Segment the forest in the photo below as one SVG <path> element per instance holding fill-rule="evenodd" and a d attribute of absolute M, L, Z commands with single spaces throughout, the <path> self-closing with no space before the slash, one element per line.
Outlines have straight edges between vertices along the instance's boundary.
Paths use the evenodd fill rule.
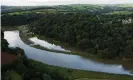
<path fill-rule="evenodd" d="M 32 32 L 39 35 L 48 37 L 49 38 L 63 42 L 82 50 L 88 52 L 88 54 L 98 55 L 99 56 L 103 58 L 114 59 L 118 59 L 133 58 L 133 38 L 132 40 L 133 34 L 133 21 L 132 23 L 133 14 L 127 15 L 93 15 L 77 13 L 62 14 L 58 13 L 60 14 L 48 14 L 36 21 L 31 23 L 28 28 L 29 28 L 30 32 Z"/>
<path fill-rule="evenodd" d="M 26 13 L 23 13 L 19 14 L 21 13 L 10 15 L 2 15 L 1 20 L 2 20 L 2 24 L 0 25 L 5 26 L 13 26 L 24 25 L 34 21 L 42 17 L 42 16 L 43 15 L 32 12 L 24 12 Z"/>
<path fill-rule="evenodd" d="M 101 59 L 106 60 L 106 59 L 113 60 L 120 60 L 124 61 L 129 60 L 127 61 L 133 60 L 133 6 L 129 5 L 87 5 L 75 4 L 73 5 L 68 5 L 50 6 L 52 7 L 44 6 L 34 6 L 36 7 L 30 6 L 1 6 L 2 10 L 1 21 L 2 28 L 12 28 L 17 27 L 24 26 L 29 30 L 25 30 L 32 34 L 29 36 L 35 36 L 37 35 L 68 45 L 68 47 L 80 50 L 84 52 L 89 55 L 93 55 Z M 99 80 L 103 79 L 120 80 L 132 80 L 132 76 L 108 74 L 109 73 L 94 72 L 90 71 L 78 70 L 68 68 L 64 68 L 55 66 L 51 66 L 40 62 L 28 59 L 25 54 L 24 50 L 18 47 L 15 48 L 9 47 L 8 48 L 9 44 L 5 38 L 4 40 L 4 31 L 1 31 L 1 51 L 5 56 L 5 54 L 12 55 L 16 56 L 16 60 L 14 62 L 6 64 L 2 64 L 1 67 L 1 74 L 2 72 L 1 79 L 4 80 L 83 80 L 84 78 L 91 79 L 95 79 Z M 24 35 L 27 34 L 26 32 Z"/>
<path fill-rule="evenodd" d="M 110 6 L 104 5 L 80 5 L 76 4 L 74 5 L 68 5 L 64 6 L 62 5 L 49 7 L 43 6 L 45 7 L 11 7 L 11 9 L 5 6 L 1 9 L 6 10 L 11 10 L 11 11 L 17 8 L 26 10 L 30 10 L 29 11 L 13 12 L 14 13 L 7 12 L 7 14 L 2 14 L 2 25 L 3 27 L 8 26 L 15 26 L 28 24 L 28 28 L 30 32 L 32 32 L 36 35 L 45 36 L 45 37 L 65 43 L 80 50 L 84 51 L 88 54 L 96 55 L 102 58 L 113 59 L 132 59 L 133 57 L 133 38 L 132 40 L 133 34 L 133 19 L 132 6 L 130 5 L 108 5 Z M 90 13 L 91 9 L 94 11 Z M 101 10 L 101 13 L 97 12 Z M 41 12 L 42 13 L 37 13 L 37 12 Z M 124 11 L 125 12 L 127 13 L 125 15 Z M 52 8 L 52 13 L 51 11 Z M 77 10 L 76 12 L 74 11 Z"/>

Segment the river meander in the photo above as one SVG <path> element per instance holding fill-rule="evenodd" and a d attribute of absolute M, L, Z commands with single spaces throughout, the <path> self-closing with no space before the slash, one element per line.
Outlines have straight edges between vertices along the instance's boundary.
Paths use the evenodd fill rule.
<path fill-rule="evenodd" d="M 52 52 L 47 51 L 38 49 L 30 46 L 30 45 L 25 44 L 21 39 L 19 35 L 19 31 L 17 30 L 15 31 L 5 31 L 4 34 L 4 38 L 8 41 L 9 45 L 9 47 L 19 47 L 23 49 L 24 49 L 26 56 L 31 59 L 47 64 L 57 66 L 69 68 L 75 69 L 86 70 L 90 71 L 101 72 L 117 74 L 122 74 L 133 75 L 133 74 L 131 74 L 130 70 L 124 69 L 122 65 L 120 64 L 107 64 L 100 62 L 85 58 L 82 57 L 77 55 L 67 54 Z M 46 47 L 48 44 L 47 45 L 44 44 Z M 56 45 L 53 46 L 56 47 Z M 64 50 L 63 48 L 62 50 Z M 49 44 L 50 46 L 50 43 Z"/>

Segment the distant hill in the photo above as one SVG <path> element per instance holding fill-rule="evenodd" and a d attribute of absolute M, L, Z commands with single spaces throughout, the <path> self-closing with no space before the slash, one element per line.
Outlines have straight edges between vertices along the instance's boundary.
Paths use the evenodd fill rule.
<path fill-rule="evenodd" d="M 6 13 L 19 11 L 32 10 L 48 9 L 54 9 L 59 12 L 85 12 L 94 14 L 96 13 L 100 14 L 104 13 L 108 13 L 116 11 L 126 11 L 133 12 L 133 5 L 131 4 L 102 4 L 98 5 L 86 4 L 71 4 L 69 5 L 64 5 L 50 6 L 8 6 L 2 5 L 1 8 L 2 13 Z"/>

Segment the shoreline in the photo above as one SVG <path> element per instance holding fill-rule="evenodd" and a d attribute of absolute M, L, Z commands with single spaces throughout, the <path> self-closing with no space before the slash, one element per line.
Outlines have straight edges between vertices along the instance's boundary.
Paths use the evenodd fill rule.
<path fill-rule="evenodd" d="M 99 58 L 96 56 L 91 55 L 84 53 L 83 55 L 82 52 L 78 53 L 80 52 L 75 52 L 71 51 L 72 49 L 70 51 L 72 52 L 66 52 L 54 50 L 48 49 L 39 45 L 35 45 L 31 46 L 31 45 L 29 46 L 39 49 L 48 51 L 58 53 L 68 54 L 73 55 L 77 55 L 83 57 L 87 59 L 91 59 L 95 61 L 101 62 L 107 64 L 122 64 L 122 65 L 125 69 L 129 69 L 133 70 L 133 63 L 132 65 L 133 60 L 123 60 L 117 59 L 119 60 L 114 59 L 116 60 L 107 59 L 103 59 Z M 29 44 L 32 44 L 32 42 L 27 39 L 31 37 L 35 37 L 35 36 L 24 36 L 23 33 L 20 33 L 21 37 L 20 37 L 23 42 L 29 45 Z M 42 37 L 37 35 L 36 37 L 39 37 L 37 38 L 43 40 L 44 40 L 50 43 L 55 43 L 53 44 L 62 46 L 63 44 L 60 45 L 60 44 L 49 41 L 51 40 L 47 38 L 47 40 L 45 36 L 44 38 L 46 39 L 39 38 Z M 65 47 L 67 46 L 63 46 L 63 48 Z M 70 50 L 68 48 L 66 49 Z M 130 63 L 130 67 L 129 65 Z"/>
<path fill-rule="evenodd" d="M 131 68 L 131 71 L 133 68 L 131 68 L 133 65 L 131 64 L 131 66 L 127 65 L 126 64 L 130 64 L 132 61 L 128 62 L 128 63 L 126 63 L 127 61 L 124 61 L 123 60 L 122 61 L 120 60 L 120 62 L 115 60 L 100 60 L 100 59 L 98 59 L 96 57 L 94 59 L 91 56 L 87 57 L 85 56 L 86 58 L 93 59 L 95 61 L 95 60 L 99 62 L 102 62 L 102 63 L 107 63 L 107 64 L 115 64 L 116 63 L 116 64 L 122 64 L 122 65 L 125 64 L 129 70 Z M 21 36 L 20 38 L 21 38 L 22 41 L 30 46 L 29 44 L 31 44 L 31 42 L 28 40 L 29 37 L 33 37 L 33 36 L 24 36 L 24 34 L 21 32 L 21 30 L 20 30 L 20 34 L 19 35 Z M 49 49 L 47 51 L 56 52 L 56 53 L 62 53 L 63 52 L 53 51 L 53 50 L 49 50 Z M 68 52 L 64 54 L 72 54 L 72 55 L 75 55 L 74 53 L 71 52 L 71 53 L 69 53 Z M 32 47 L 38 48 L 39 50 L 40 48 L 38 48 L 38 46 L 31 46 Z M 42 50 L 46 50 L 46 49 L 42 49 Z M 82 55 L 79 55 L 79 56 L 82 56 L 83 57 Z M 77 53 L 76 55 L 78 55 Z M 126 68 L 123 66 L 124 68 Z M 13 29 L 16 30 L 16 29 Z M 26 40 L 24 41 L 24 40 Z M 18 30 L 19 30 L 19 29 Z M 47 41 L 47 40 L 46 41 Z M 27 42 L 26 41 L 27 41 Z M 29 42 L 28 41 L 29 41 Z M 63 53 L 64 53 L 64 52 Z M 125 64 L 126 63 L 126 64 Z M 129 67 L 129 68 L 128 68 Z"/>
<path fill-rule="evenodd" d="M 100 80 L 98 79 L 103 80 L 107 80 L 105 79 L 109 80 L 107 79 L 112 80 L 128 80 L 126 79 L 131 80 L 132 80 L 132 76 L 128 75 L 120 74 L 115 74 L 107 73 L 99 72 L 89 71 L 83 70 L 73 69 L 62 67 L 55 66 L 49 65 L 47 65 L 47 64 L 32 60 L 28 60 L 35 66 L 36 65 L 44 67 L 42 66 L 45 66 L 45 68 L 54 69 L 60 72 L 69 73 L 69 76 L 71 76 L 75 79 L 74 80 L 80 79 L 79 80 L 81 79 L 82 80 L 82 78 L 88 78 L 85 80 L 90 80 L 91 78 L 91 80 L 95 79 L 93 80 L 97 79 Z M 43 70 L 43 68 L 40 69 L 38 66 L 38 68 L 41 70 Z"/>
<path fill-rule="evenodd" d="M 43 50 L 49 51 L 52 52 L 61 53 L 68 54 L 77 55 L 87 58 L 97 59 L 99 57 L 89 54 L 88 54 L 85 52 L 80 51 L 71 47 L 66 45 L 67 44 L 62 44 L 61 42 L 61 44 L 53 42 L 53 40 L 51 43 L 51 39 L 47 39 L 49 38 L 46 39 L 46 38 L 46 36 L 45 39 L 42 38 L 44 38 L 44 37 L 42 37 L 38 35 L 33 36 L 29 35 L 30 36 L 24 35 L 26 33 L 23 33 L 19 28 L 20 33 L 19 34 L 22 41 L 28 45 L 29 45 L 32 47 L 37 48 Z M 71 52 L 60 51 L 58 50 L 53 50 L 43 47 L 39 45 L 32 45 L 32 46 L 29 44 L 33 44 L 33 42 L 28 39 L 32 37 L 36 37 L 41 40 L 42 40 L 46 40 L 46 41 L 51 44 L 52 43 L 56 45 L 58 45 L 67 50 L 70 50 Z"/>
<path fill-rule="evenodd" d="M 110 61 L 108 62 L 112 61 L 116 61 L 120 62 L 127 61 L 125 62 L 132 61 L 133 61 L 133 60 L 129 60 L 115 59 L 102 59 L 95 55 L 88 54 L 85 52 L 78 50 L 73 47 L 69 46 L 66 44 L 64 44 L 58 41 L 53 40 L 49 38 L 47 38 L 43 36 L 39 36 L 39 35 L 34 36 L 28 35 L 30 36 L 24 35 L 26 33 L 23 33 L 23 29 L 24 30 L 22 27 L 27 25 L 23 25 L 21 26 L 16 26 L 12 28 L 8 27 L 1 28 L 5 30 L 3 31 L 9 30 L 10 31 L 14 30 L 18 30 L 21 32 L 19 34 L 22 41 L 28 45 L 32 47 L 37 48 L 43 50 L 54 52 L 59 53 L 69 54 L 82 56 L 83 57 L 92 59 L 100 61 L 102 61 L 106 60 L 107 62 Z M 56 45 L 58 45 L 64 48 L 65 49 L 72 51 L 71 52 L 67 52 L 54 50 L 48 49 L 39 45 L 35 45 L 31 46 L 30 44 L 34 44 L 28 39 L 33 37 L 37 37 L 39 39 L 44 40 L 50 43 L 52 43 Z"/>

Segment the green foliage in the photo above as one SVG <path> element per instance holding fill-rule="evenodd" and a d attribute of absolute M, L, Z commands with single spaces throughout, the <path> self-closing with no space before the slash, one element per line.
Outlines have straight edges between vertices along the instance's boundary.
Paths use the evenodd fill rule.
<path fill-rule="evenodd" d="M 2 68 L 2 72 L 0 73 L 2 73 L 1 77 L 2 75 L 2 80 L 22 80 L 20 79 L 25 80 L 35 80 L 33 79 L 38 80 L 72 80 L 84 78 L 93 79 L 104 79 L 121 80 L 126 80 L 124 79 L 132 80 L 132 76 L 120 75 L 111 74 L 96 72 L 87 71 L 71 69 L 65 68 L 54 66 L 52 66 L 45 64 L 35 61 L 24 58 L 23 57 L 22 62 L 18 61 L 15 63 L 8 65 L 5 70 L 3 66 Z M 10 65 L 11 65 L 13 66 L 11 67 Z M 24 63 L 26 62 L 27 64 Z"/>
<path fill-rule="evenodd" d="M 16 72 L 12 70 L 7 73 L 8 75 L 9 80 L 23 80 L 21 76 Z"/>
<path fill-rule="evenodd" d="M 24 50 L 18 47 L 16 47 L 15 50 L 15 52 L 17 55 L 24 56 Z"/>
<path fill-rule="evenodd" d="M 13 13 L 18 14 L 20 14 L 24 12 L 29 12 L 44 13 L 58 13 L 56 12 L 63 13 L 78 13 L 76 12 L 81 13 L 87 13 L 91 14 L 95 15 L 93 14 L 98 14 L 109 13 L 115 11 L 127 11 L 132 12 L 133 10 L 133 6 L 129 4 L 123 4 L 105 5 L 107 4 L 103 5 L 99 5 L 85 4 L 74 4 L 70 5 L 66 5 L 50 6 L 1 6 L 2 10 L 2 12 L 1 10 L 2 14 L 9 14 L 7 13 L 11 14 L 15 14 Z"/>
<path fill-rule="evenodd" d="M 121 58 L 132 58 L 128 56 L 130 56 L 133 55 L 133 51 L 132 53 L 133 48 L 131 47 L 127 47 L 131 49 L 129 50 L 127 50 L 125 47 L 130 45 L 131 44 L 132 46 L 133 35 L 132 30 L 133 32 L 133 24 L 132 22 L 128 23 L 124 23 L 122 22 L 131 18 L 131 19 L 133 18 L 133 14 L 127 15 L 93 15 L 76 13 L 72 13 L 70 14 L 48 14 L 39 20 L 30 24 L 28 28 L 29 28 L 29 30 L 35 34 L 42 36 L 47 36 L 45 37 L 51 38 L 58 41 L 69 44 L 69 46 L 73 46 L 78 48 L 87 52 L 94 53 L 92 54 L 98 55 L 104 58 L 112 59 Z M 129 52 L 127 53 L 124 51 L 128 51 Z M 124 54 L 127 56 L 122 56 Z"/>
<path fill-rule="evenodd" d="M 19 80 L 20 78 L 20 77 L 24 80 L 31 80 L 35 79 L 40 80 L 71 80 L 72 78 L 64 71 L 60 71 L 57 69 L 48 67 L 43 65 L 39 63 L 39 65 L 36 61 L 35 63 L 30 62 L 32 61 L 25 58 L 21 58 L 23 59 L 18 60 L 20 59 L 16 60 L 18 61 L 12 64 L 10 64 L 3 66 L 2 67 L 2 79 L 5 80 L 15 80 L 14 78 L 18 79 Z"/>
<path fill-rule="evenodd" d="M 24 52 L 24 50 L 18 47 L 14 48 L 9 48 L 8 46 L 9 44 L 5 38 L 4 40 L 4 33 L 5 32 L 1 31 L 1 51 L 4 52 L 9 52 L 7 53 L 18 55 L 22 57 L 25 57 Z"/>
<path fill-rule="evenodd" d="M 8 45 L 9 45 L 7 41 L 7 40 L 4 39 L 4 33 L 5 32 L 1 31 L 1 51 L 7 51 L 8 49 Z"/>
<path fill-rule="evenodd" d="M 45 64 L 43 64 L 39 62 L 31 60 L 28 61 L 32 64 L 30 65 L 32 65 L 38 70 L 43 72 L 47 72 L 46 73 L 51 75 L 51 78 L 53 75 L 53 79 L 58 80 L 60 79 L 63 80 L 76 80 L 80 79 L 83 80 L 80 78 L 87 78 L 91 80 L 99 79 L 104 80 L 104 79 L 107 80 L 105 79 L 118 80 L 127 80 L 125 79 L 130 80 L 132 80 L 132 75 L 131 77 L 127 76 L 122 75 L 124 76 L 111 74 L 96 72 L 86 71 L 82 70 L 70 69 L 61 67 L 53 66 Z M 58 75 L 59 77 L 59 75 L 63 76 L 61 78 L 57 78 Z M 56 79 L 55 78 L 56 76 Z"/>
<path fill-rule="evenodd" d="M 8 45 L 8 43 L 5 39 L 1 39 L 1 51 L 6 51 L 8 48 L 9 43 Z"/>
<path fill-rule="evenodd" d="M 132 59 L 133 57 L 133 22 L 129 23 L 123 24 L 123 20 L 128 20 L 129 18 L 133 18 L 133 14 L 128 15 L 130 14 L 125 15 L 121 14 L 114 15 L 96 15 L 99 14 L 108 13 L 114 11 L 118 11 L 123 13 L 123 11 L 129 12 L 133 11 L 132 7 L 128 5 L 117 5 L 113 6 L 109 5 L 110 6 L 101 5 L 95 6 L 97 5 L 70 5 L 66 6 L 53 6 L 56 8 L 50 7 L 38 7 L 34 8 L 22 7 L 9 7 L 12 9 L 10 9 L 6 7 L 1 7 L 3 8 L 2 13 L 7 13 L 2 15 L 2 26 L 10 26 L 23 25 L 32 22 L 28 27 L 30 31 L 38 35 L 45 36 L 61 42 L 66 43 L 70 46 L 73 46 L 79 49 L 83 50 L 87 52 L 90 52 L 103 58 L 108 58 L 113 59 L 117 58 Z M 100 73 L 84 71 L 70 69 L 52 66 L 51 66 L 34 61 L 28 60 L 23 57 L 19 57 L 20 59 L 15 62 L 11 64 L 6 65 L 2 65 L 2 80 L 23 80 L 34 80 L 32 79 L 41 80 L 68 80 L 88 78 L 92 79 L 93 78 L 103 79 L 122 80 L 132 80 L 132 77 L 128 76 L 115 75 Z M 4 35 L 2 31 L 1 35 L 2 35 L 1 43 L 2 51 L 6 51 L 10 53 L 12 53 L 16 55 L 24 56 L 24 52 L 22 49 L 18 48 L 8 48 L 8 42 L 4 39 Z M 41 18 L 43 16 L 35 12 L 46 12 L 48 11 L 52 11 L 50 12 L 55 14 L 49 14 L 47 13 L 43 15 L 45 17 Z M 27 10 L 32 10 L 30 11 L 25 11 Z M 11 12 L 13 13 L 9 13 L 7 12 Z M 53 12 L 57 12 L 56 14 Z M 64 14 L 61 13 L 63 12 Z"/>
<path fill-rule="evenodd" d="M 52 77 L 46 74 L 44 74 L 42 75 L 43 79 L 44 80 L 53 80 L 50 78 Z"/>
<path fill-rule="evenodd" d="M 132 14 L 133 12 L 125 11 L 112 11 L 114 12 L 106 13 L 107 14 L 111 14 L 109 15 L 118 14 L 126 14 L 124 15 Z"/>
<path fill-rule="evenodd" d="M 42 15 L 34 13 L 35 12 L 30 13 L 26 13 L 26 12 L 22 14 L 11 14 L 13 15 L 8 14 L 6 15 L 2 15 L 1 19 L 2 23 L 2 26 L 12 26 L 23 25 L 29 23 L 38 19 L 42 16 Z"/>

